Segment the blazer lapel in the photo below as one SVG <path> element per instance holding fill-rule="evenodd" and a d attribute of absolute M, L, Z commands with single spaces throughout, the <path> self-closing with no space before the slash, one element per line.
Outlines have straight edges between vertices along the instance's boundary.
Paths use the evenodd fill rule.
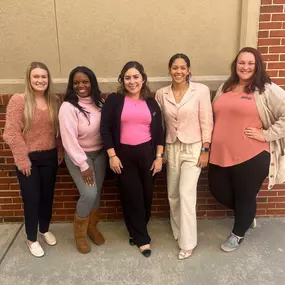
<path fill-rule="evenodd" d="M 188 89 L 184 95 L 179 105 L 178 104 L 178 108 L 182 107 L 184 105 L 189 101 L 193 94 L 196 89 L 195 83 L 194 82 L 190 82 L 189 88 Z"/>

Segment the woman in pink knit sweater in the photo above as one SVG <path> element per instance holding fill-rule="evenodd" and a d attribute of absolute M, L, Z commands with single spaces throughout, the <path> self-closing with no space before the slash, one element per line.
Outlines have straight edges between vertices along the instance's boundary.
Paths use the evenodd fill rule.
<path fill-rule="evenodd" d="M 99 220 L 99 214 L 100 194 L 106 170 L 106 154 L 104 150 L 100 132 L 101 110 L 103 102 L 95 74 L 88 68 L 80 65 L 70 72 L 66 94 L 60 109 L 59 116 L 60 128 L 63 145 L 65 149 L 65 161 L 69 171 L 78 189 L 80 196 L 78 201 L 74 218 L 74 232 L 77 249 L 82 253 L 86 253 L 90 252 L 90 247 L 86 239 L 87 233 L 95 245 L 101 245 L 105 242 L 104 238 L 98 230 L 96 226 Z"/>
<path fill-rule="evenodd" d="M 25 81 L 26 85 L 24 94 L 16 94 L 11 98 L 7 107 L 6 123 L 3 138 L 12 150 L 24 205 L 25 224 L 27 236 L 27 244 L 30 251 L 34 256 L 39 257 L 43 256 L 44 252 L 37 239 L 38 225 L 40 234 L 47 244 L 52 245 L 56 245 L 56 238 L 49 230 L 49 225 L 51 220 L 54 189 L 58 165 L 62 160 L 62 152 L 60 146 L 57 152 L 56 143 L 61 141 L 57 138 L 59 133 L 58 124 L 58 116 L 59 100 L 52 91 L 52 84 L 49 71 L 45 64 L 38 62 L 32 62 L 27 68 Z"/>

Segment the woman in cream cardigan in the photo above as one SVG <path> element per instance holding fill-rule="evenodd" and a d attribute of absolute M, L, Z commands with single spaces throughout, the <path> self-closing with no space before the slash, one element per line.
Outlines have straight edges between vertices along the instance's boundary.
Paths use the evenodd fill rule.
<path fill-rule="evenodd" d="M 282 166 L 284 151 L 285 123 L 285 91 L 271 81 L 265 71 L 261 56 L 256 49 L 249 47 L 244 47 L 237 55 L 231 66 L 231 76 L 218 90 L 213 102 L 213 107 L 215 123 L 212 140 L 209 171 L 209 188 L 215 198 L 224 205 L 234 210 L 235 221 L 233 229 L 225 242 L 221 245 L 221 249 L 227 252 L 233 251 L 238 248 L 250 226 L 255 227 L 256 223 L 254 218 L 256 213 L 256 197 L 265 178 L 269 175 L 268 189 L 272 188 L 275 183 L 283 183 L 285 176 Z"/>

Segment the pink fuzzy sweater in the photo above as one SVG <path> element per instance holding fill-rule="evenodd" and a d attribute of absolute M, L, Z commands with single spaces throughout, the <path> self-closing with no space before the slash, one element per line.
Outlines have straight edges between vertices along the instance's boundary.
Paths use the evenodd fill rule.
<path fill-rule="evenodd" d="M 56 145 L 61 145 L 56 142 L 55 135 L 53 131 L 52 124 L 48 109 L 46 110 L 35 109 L 34 117 L 32 123 L 32 127 L 30 131 L 23 133 L 24 125 L 23 117 L 24 107 L 24 94 L 15 94 L 11 98 L 7 107 L 6 118 L 6 123 L 4 131 L 3 138 L 10 147 L 12 151 L 16 165 L 21 169 L 30 167 L 31 163 L 28 154 L 33 151 L 49 150 L 56 147 Z M 63 152 L 59 148 L 60 153 Z"/>

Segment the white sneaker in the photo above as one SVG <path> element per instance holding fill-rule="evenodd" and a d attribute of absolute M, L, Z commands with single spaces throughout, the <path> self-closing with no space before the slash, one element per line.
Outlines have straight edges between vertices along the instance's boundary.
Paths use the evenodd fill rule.
<path fill-rule="evenodd" d="M 44 255 L 44 251 L 42 247 L 41 246 L 38 241 L 35 242 L 30 245 L 27 241 L 27 245 L 32 255 L 34 255 L 36 257 L 42 257 Z"/>
<path fill-rule="evenodd" d="M 43 238 L 47 244 L 52 246 L 56 244 L 57 242 L 55 237 L 52 233 L 48 231 L 49 232 L 44 233 L 40 233 L 40 234 Z"/>

